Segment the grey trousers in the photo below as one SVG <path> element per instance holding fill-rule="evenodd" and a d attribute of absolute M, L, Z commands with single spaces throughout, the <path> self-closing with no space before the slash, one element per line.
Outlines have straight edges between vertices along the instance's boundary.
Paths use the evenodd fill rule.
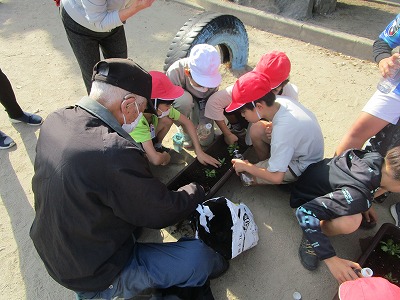
<path fill-rule="evenodd" d="M 90 93 L 93 69 L 94 65 L 100 60 L 100 49 L 101 49 L 104 59 L 111 58 L 127 58 L 127 45 L 124 27 L 120 26 L 115 28 L 109 32 L 96 32 L 88 29 L 75 22 L 67 13 L 63 7 L 61 10 L 61 18 L 70 44 L 80 67 L 85 86 L 88 94 Z"/>

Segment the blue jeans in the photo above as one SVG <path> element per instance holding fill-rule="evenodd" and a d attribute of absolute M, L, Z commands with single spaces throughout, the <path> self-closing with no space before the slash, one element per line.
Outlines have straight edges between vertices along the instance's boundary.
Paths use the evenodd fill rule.
<path fill-rule="evenodd" d="M 77 299 L 114 299 L 117 297 L 128 299 L 137 295 L 146 290 L 153 289 L 164 289 L 175 286 L 182 288 L 204 286 L 210 275 L 213 276 L 223 271 L 226 265 L 223 257 L 203 243 L 200 239 L 183 239 L 177 242 L 163 243 L 137 243 L 130 259 L 127 264 L 115 280 L 110 285 L 107 289 L 97 292 L 77 292 Z"/>

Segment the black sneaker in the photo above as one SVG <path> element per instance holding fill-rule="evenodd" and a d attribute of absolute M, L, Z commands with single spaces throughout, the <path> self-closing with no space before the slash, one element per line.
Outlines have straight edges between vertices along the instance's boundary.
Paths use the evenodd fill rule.
<path fill-rule="evenodd" d="M 304 233 L 303 235 L 299 249 L 299 256 L 302 264 L 306 269 L 310 270 L 314 270 L 318 267 L 319 261 L 319 260 L 312 246 L 305 236 Z"/>
<path fill-rule="evenodd" d="M 392 215 L 395 221 L 395 225 L 399 227 L 400 227 L 399 218 L 400 220 L 400 202 L 397 203 L 392 205 L 390 209 Z"/>
<path fill-rule="evenodd" d="M 28 125 L 37 126 L 42 124 L 43 122 L 43 121 L 42 117 L 38 116 L 38 115 L 25 112 L 23 112 L 23 116 L 22 116 L 18 118 L 10 118 L 10 121 L 13 123 L 18 123 L 22 122 L 28 124 Z"/>
<path fill-rule="evenodd" d="M 381 195 L 373 199 L 373 202 L 379 203 L 383 203 L 387 198 L 390 194 L 392 192 L 386 192 Z"/>
<path fill-rule="evenodd" d="M 0 132 L 0 149 L 7 149 L 15 145 L 15 143 L 13 139 L 1 131 Z"/>
<path fill-rule="evenodd" d="M 161 153 L 165 152 L 169 153 L 171 150 L 170 148 L 164 147 L 163 145 L 159 145 L 161 146 L 155 147 L 155 149 L 156 151 Z"/>

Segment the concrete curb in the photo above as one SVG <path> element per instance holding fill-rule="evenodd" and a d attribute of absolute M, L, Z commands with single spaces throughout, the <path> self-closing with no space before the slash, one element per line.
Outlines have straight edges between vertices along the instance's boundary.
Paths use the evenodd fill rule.
<path fill-rule="evenodd" d="M 212 11 L 233 15 L 240 19 L 245 24 L 264 31 L 294 39 L 300 40 L 304 42 L 319 46 L 354 57 L 366 60 L 372 61 L 372 46 L 374 41 L 369 39 L 337 31 L 331 30 L 315 25 L 310 25 L 300 21 L 286 18 L 249 7 L 238 5 L 231 2 L 219 0 L 173 0 L 196 9 Z"/>

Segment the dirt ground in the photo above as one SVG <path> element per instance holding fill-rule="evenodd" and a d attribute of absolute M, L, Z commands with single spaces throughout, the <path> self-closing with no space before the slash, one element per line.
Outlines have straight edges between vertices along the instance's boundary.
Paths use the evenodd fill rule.
<path fill-rule="evenodd" d="M 236 201 L 244 201 L 253 212 L 260 231 L 260 241 L 256 247 L 231 262 L 231 267 L 227 274 L 213 282 L 212 286 L 216 299 L 290 299 L 295 290 L 301 291 L 304 299 L 331 299 L 337 289 L 337 285 L 323 264 L 316 272 L 307 272 L 301 265 L 297 257 L 297 250 L 301 235 L 301 231 L 287 202 L 288 192 L 278 187 L 259 187 L 243 189 L 234 175 L 218 193 Z M 68 43 L 56 8 L 51 0 L 30 1 L 26 0 L 0 0 L 0 67 L 11 81 L 20 104 L 26 111 L 37 112 L 44 117 L 58 108 L 75 103 L 86 93 L 76 61 Z M 29 238 L 29 231 L 34 215 L 31 185 L 36 142 L 41 128 L 9 123 L 6 112 L 0 110 L 0 129 L 10 135 L 17 143 L 17 147 L 0 151 L 0 299 L 73 299 L 73 293 L 60 286 L 49 277 Z M 248 69 L 254 67 L 261 55 L 272 50 L 285 51 L 292 62 L 291 81 L 299 87 L 299 100 L 315 113 L 321 125 L 325 140 L 325 157 L 331 157 L 337 144 L 375 89 L 379 76 L 376 64 L 329 51 L 323 48 L 260 31 L 247 26 L 250 43 Z M 129 55 L 147 70 L 162 70 L 165 54 L 175 34 L 184 23 L 199 10 L 171 1 L 159 0 L 149 9 L 140 13 L 126 23 Z M 358 238 L 373 234 L 375 230 L 333 239 L 333 245 L 342 257 L 355 260 L 360 254 Z M 392 222 L 388 209 L 389 205 L 399 200 L 394 194 L 387 202 L 377 207 L 380 218 L 378 226 L 384 222 Z M 147 240 L 169 241 L 177 239 L 171 230 L 149 231 Z M 233 82 L 244 70 L 235 72 L 223 68 L 223 88 Z M 172 166 L 156 174 L 165 182 L 183 166 Z M 375 29 L 377 33 L 392 19 L 393 15 L 384 19 Z M 348 20 L 348 27 L 352 24 L 352 20 Z"/>

